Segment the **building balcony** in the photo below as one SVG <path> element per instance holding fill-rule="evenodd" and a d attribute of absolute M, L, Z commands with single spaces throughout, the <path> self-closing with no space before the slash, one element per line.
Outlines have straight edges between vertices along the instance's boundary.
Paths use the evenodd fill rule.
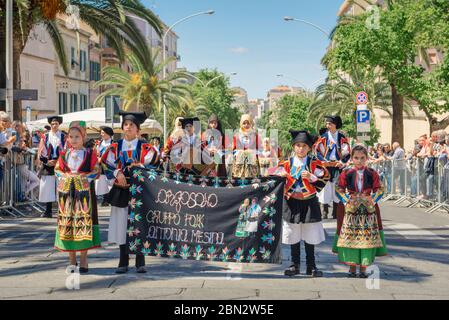
<path fill-rule="evenodd" d="M 110 48 L 104 48 L 101 54 L 102 60 L 105 61 L 110 62 L 119 63 L 120 61 L 114 49 Z"/>

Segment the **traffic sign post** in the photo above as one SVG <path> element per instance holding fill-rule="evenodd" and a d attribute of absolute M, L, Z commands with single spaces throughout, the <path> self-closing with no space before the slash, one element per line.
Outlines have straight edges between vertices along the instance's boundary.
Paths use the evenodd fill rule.
<path fill-rule="evenodd" d="M 367 105 L 368 101 L 368 94 L 365 92 L 359 92 L 356 96 L 357 109 L 356 112 L 357 136 L 358 140 L 365 142 L 370 140 L 370 127 L 371 113 L 368 109 Z"/>

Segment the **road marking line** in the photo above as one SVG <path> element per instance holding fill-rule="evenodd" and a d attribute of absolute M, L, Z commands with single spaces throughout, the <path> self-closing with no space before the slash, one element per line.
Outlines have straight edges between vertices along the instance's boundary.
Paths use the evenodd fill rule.
<path fill-rule="evenodd" d="M 418 227 L 417 226 L 412 224 L 399 223 L 397 224 L 389 224 L 385 226 L 388 229 L 394 231 L 399 234 L 408 239 L 414 239 L 412 240 L 420 239 L 441 240 L 445 240 L 447 239 L 443 238 L 432 232 Z"/>
<path fill-rule="evenodd" d="M 33 240 L 29 243 L 30 245 L 39 243 L 40 242 L 41 242 L 47 238 L 50 234 L 51 233 L 45 233 L 41 235 L 37 238 Z"/>

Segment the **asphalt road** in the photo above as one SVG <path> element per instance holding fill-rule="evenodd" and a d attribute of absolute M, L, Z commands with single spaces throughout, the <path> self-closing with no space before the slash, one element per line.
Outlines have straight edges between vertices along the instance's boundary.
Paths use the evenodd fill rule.
<path fill-rule="evenodd" d="M 388 201 L 381 206 L 389 255 L 375 260 L 380 280 L 347 278 L 347 267 L 337 262 L 336 256 L 330 252 L 336 225 L 334 220 L 326 220 L 324 224 L 327 234 L 327 241 L 316 248 L 318 267 L 324 271 L 324 278 L 310 278 L 305 275 L 305 261 L 302 265 L 302 274 L 293 278 L 284 277 L 283 271 L 289 264 L 289 246 L 283 246 L 283 265 L 208 262 L 146 257 L 148 273 L 138 275 L 133 267 L 125 276 L 114 274 L 118 261 L 118 248 L 105 243 L 102 249 L 89 251 L 89 274 L 79 276 L 79 290 L 68 290 L 66 284 L 73 287 L 74 282 L 67 281 L 69 276 L 66 272 L 68 256 L 53 249 L 56 220 L 32 217 L 11 219 L 6 217 L 0 220 L 0 299 L 202 299 L 348 299 L 449 299 L 449 214 L 444 212 L 426 213 L 423 209 L 399 207 Z M 103 207 L 100 211 L 101 236 L 103 240 L 107 240 L 108 209 Z"/>

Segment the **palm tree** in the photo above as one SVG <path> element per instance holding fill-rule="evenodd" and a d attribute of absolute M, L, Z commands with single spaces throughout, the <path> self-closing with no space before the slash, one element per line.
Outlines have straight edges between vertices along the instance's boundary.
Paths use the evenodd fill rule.
<path fill-rule="evenodd" d="M 115 66 L 108 66 L 102 69 L 103 75 L 102 79 L 95 84 L 94 87 L 106 87 L 106 90 L 99 95 L 94 102 L 95 105 L 103 105 L 105 96 L 116 95 L 120 96 L 122 103 L 122 108 L 126 110 L 134 107 L 156 117 L 162 113 L 163 103 L 168 107 L 168 111 L 181 115 L 191 108 L 193 108 L 193 101 L 191 96 L 190 87 L 182 82 L 187 77 L 185 73 L 176 71 L 171 73 L 163 80 L 159 76 L 164 67 L 172 61 L 173 57 L 169 58 L 162 62 L 158 62 L 159 49 L 149 50 L 148 64 L 143 64 L 133 52 L 126 55 L 132 72 L 125 71 L 119 67 Z"/>
<path fill-rule="evenodd" d="M 94 1 L 88 0 L 14 0 L 13 50 L 14 72 L 14 89 L 20 88 L 20 56 L 23 51 L 30 33 L 35 25 L 42 24 L 50 35 L 57 55 L 66 75 L 68 71 L 68 66 L 63 39 L 56 20 L 58 15 L 65 14 L 69 5 L 76 6 L 79 10 L 79 18 L 92 28 L 97 34 L 101 34 L 107 37 L 109 44 L 116 52 L 122 62 L 125 57 L 125 47 L 132 51 L 142 63 L 146 63 L 148 56 L 148 48 L 144 38 L 132 19 L 125 14 L 130 13 L 143 19 L 147 22 L 160 34 L 163 27 L 158 17 L 138 0 L 98 0 Z M 6 0 L 0 0 L 0 48 L 0 61 L 4 61 L 6 52 L 3 45 L 6 39 L 5 28 L 4 9 L 6 5 Z M 0 66 L 0 87 L 4 88 L 6 84 L 5 67 L 3 62 Z M 14 103 L 14 118 L 21 118 L 21 112 L 19 102 Z"/>
<path fill-rule="evenodd" d="M 355 99 L 357 92 L 364 91 L 368 94 L 370 101 L 368 108 L 372 113 L 375 109 L 379 109 L 385 112 L 392 117 L 392 111 L 391 102 L 392 96 L 390 84 L 379 79 L 374 72 L 363 73 L 355 68 L 351 73 L 345 76 L 338 75 L 333 79 L 328 79 L 328 81 L 317 88 L 315 92 L 315 96 L 309 108 L 309 119 L 313 119 L 317 121 L 316 128 L 318 129 L 322 124 L 325 116 L 331 114 L 335 114 L 339 115 L 343 118 L 353 115 L 356 109 L 355 103 Z M 404 106 L 404 112 L 409 116 L 413 115 L 413 110 L 410 101 L 405 101 Z"/>

